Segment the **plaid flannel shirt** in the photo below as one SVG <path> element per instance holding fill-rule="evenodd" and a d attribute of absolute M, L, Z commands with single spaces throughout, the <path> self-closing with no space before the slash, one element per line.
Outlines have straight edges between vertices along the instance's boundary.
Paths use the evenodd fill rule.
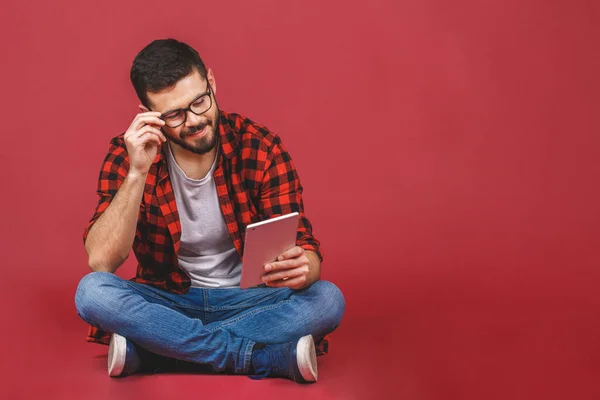
<path fill-rule="evenodd" d="M 241 260 L 243 253 L 245 227 L 249 224 L 292 212 L 299 212 L 300 218 L 296 244 L 306 250 L 314 251 L 322 261 L 320 242 L 312 235 L 312 225 L 305 215 L 300 181 L 290 156 L 279 137 L 265 127 L 242 116 L 220 110 L 219 132 L 221 149 L 214 177 L 221 210 L 232 241 Z M 169 176 L 164 151 L 158 154 L 149 171 L 140 206 L 133 250 L 138 262 L 136 276 L 131 280 L 179 294 L 187 292 L 191 285 L 190 277 L 179 267 L 177 254 L 180 246 L 181 226 L 172 185 Z M 127 175 L 129 162 L 123 134 L 112 139 L 100 172 L 97 192 L 99 199 L 95 212 L 84 231 L 84 243 L 92 226 L 107 208 Z M 87 338 L 91 342 L 109 344 L 110 333 L 90 325 Z M 317 343 L 318 353 L 327 354 L 328 336 Z"/>

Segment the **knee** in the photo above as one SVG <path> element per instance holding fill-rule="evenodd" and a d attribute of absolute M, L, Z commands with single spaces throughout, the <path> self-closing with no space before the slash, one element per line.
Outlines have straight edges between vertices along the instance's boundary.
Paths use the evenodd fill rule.
<path fill-rule="evenodd" d="M 92 323 L 89 319 L 95 312 L 99 305 L 103 302 L 102 300 L 105 295 L 105 288 L 109 285 L 113 284 L 118 277 L 112 273 L 104 272 L 91 272 L 83 277 L 79 283 L 75 295 L 75 305 L 79 316 L 87 322 Z"/>
<path fill-rule="evenodd" d="M 313 284 L 317 292 L 317 296 L 318 300 L 317 305 L 324 320 L 323 323 L 330 327 L 329 330 L 334 330 L 340 323 L 345 310 L 345 299 L 340 289 L 334 284 L 328 281 L 318 281 Z"/>

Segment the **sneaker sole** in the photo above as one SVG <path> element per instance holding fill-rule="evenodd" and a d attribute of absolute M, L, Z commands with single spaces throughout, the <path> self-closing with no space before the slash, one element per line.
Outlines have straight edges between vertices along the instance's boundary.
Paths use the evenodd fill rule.
<path fill-rule="evenodd" d="M 316 382 L 318 377 L 317 360 L 314 341 L 312 335 L 308 335 L 299 339 L 296 349 L 296 353 L 298 368 L 304 380 L 308 382 Z"/>
<path fill-rule="evenodd" d="M 115 377 L 120 376 L 123 371 L 125 363 L 126 357 L 126 349 L 127 343 L 125 337 L 122 336 L 115 333 L 113 333 L 111 337 L 109 348 L 108 357 L 108 375 L 111 377 Z"/>

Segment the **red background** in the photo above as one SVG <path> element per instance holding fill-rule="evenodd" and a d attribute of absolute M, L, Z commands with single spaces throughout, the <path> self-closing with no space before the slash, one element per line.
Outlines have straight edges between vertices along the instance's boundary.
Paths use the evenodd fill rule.
<path fill-rule="evenodd" d="M 303 1 L 139 1 L 97 2 L 59 1 L 10 2 L 2 5 L 1 41 L 2 59 L 2 223 L 0 229 L 2 248 L 2 379 L 6 398 L 173 398 L 196 398 L 208 394 L 225 398 L 306 398 L 515 399 L 554 398 L 591 399 L 600 397 L 600 228 L 599 151 L 600 61 L 598 50 L 600 7 L 596 1 L 507 0 Z M 246 378 L 168 374 L 111 380 L 106 375 L 106 347 L 84 343 L 86 326 L 75 314 L 73 297 L 78 280 L 88 272 L 81 234 L 95 207 L 95 183 L 110 138 L 124 131 L 137 111 L 138 102 L 127 77 L 134 55 L 153 38 L 174 37 L 195 47 L 216 75 L 220 108 L 249 116 L 280 134 L 294 159 L 305 188 L 306 209 L 324 246 L 323 277 L 338 283 L 347 298 L 347 313 L 332 342 L 331 354 L 320 359 L 320 383 L 307 387 L 282 380 L 255 382 Z M 118 273 L 128 278 L 134 273 L 131 259 Z"/>

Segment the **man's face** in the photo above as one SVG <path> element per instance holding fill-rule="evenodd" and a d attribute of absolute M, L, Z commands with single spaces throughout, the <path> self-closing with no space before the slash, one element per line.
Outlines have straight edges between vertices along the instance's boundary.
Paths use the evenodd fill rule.
<path fill-rule="evenodd" d="M 186 108 L 200 95 L 210 90 L 211 107 L 203 114 L 197 115 L 190 111 L 186 113 L 186 121 L 180 126 L 173 128 L 165 126 L 161 129 L 167 138 L 184 149 L 197 154 L 205 154 L 214 149 L 218 142 L 219 136 L 218 130 L 219 124 L 219 111 L 214 92 L 216 88 L 212 71 L 208 71 L 206 81 L 196 70 L 191 74 L 178 81 L 175 85 L 160 92 L 147 94 L 149 103 L 153 111 L 157 111 L 164 115 L 174 110 Z M 210 83 L 211 89 L 207 84 Z"/>

